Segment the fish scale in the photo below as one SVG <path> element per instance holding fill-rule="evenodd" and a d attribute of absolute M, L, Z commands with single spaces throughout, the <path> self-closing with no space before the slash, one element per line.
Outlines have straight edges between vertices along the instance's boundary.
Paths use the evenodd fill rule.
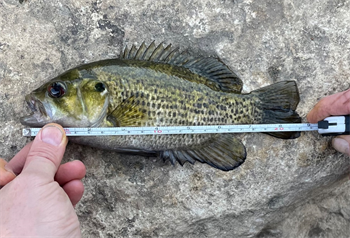
<path fill-rule="evenodd" d="M 205 102 L 202 94 L 207 88 L 201 84 L 196 84 L 197 88 L 190 92 L 188 89 L 188 82 L 180 79 L 174 80 L 170 78 L 165 78 L 166 75 L 159 74 L 153 77 L 153 82 L 147 78 L 147 73 L 145 69 L 137 68 L 132 71 L 140 70 L 141 72 L 133 74 L 130 78 L 122 80 L 113 80 L 113 78 L 107 76 L 110 80 L 108 84 L 111 90 L 111 95 L 123 95 L 115 100 L 112 96 L 111 101 L 112 108 L 117 104 L 126 99 L 131 95 L 136 95 L 134 100 L 140 100 L 139 106 L 140 110 L 146 109 L 149 117 L 148 120 L 138 126 L 152 126 L 156 124 L 159 126 L 164 126 L 169 125 L 171 119 L 174 125 L 200 125 L 204 123 L 203 119 L 205 118 L 206 124 L 225 123 L 233 123 L 234 121 L 240 123 L 254 123 L 254 121 L 246 119 L 239 121 L 239 114 L 243 114 L 245 109 L 250 113 L 248 105 L 244 107 L 244 99 L 235 98 L 235 103 L 239 106 L 236 110 L 228 112 L 226 108 L 229 105 L 223 105 L 223 103 L 227 103 L 230 99 L 226 93 L 212 91 L 207 96 Z M 115 72 L 110 72 L 110 75 L 116 75 L 121 77 L 125 74 L 124 69 L 119 69 L 118 67 L 114 67 Z M 187 116 L 179 122 L 174 122 L 173 113 Z M 209 105 L 209 111 L 198 106 L 198 103 Z M 192 123 L 196 117 L 200 117 L 200 123 Z M 178 104 L 177 103 L 185 100 L 188 102 Z M 143 92 L 144 98 L 137 92 Z M 146 80 L 139 76 L 146 75 Z M 157 118 L 164 119 L 162 123 Z M 169 84 L 168 80 L 172 80 L 173 83 Z M 165 88 L 172 87 L 172 91 Z M 104 82 L 104 77 L 99 79 Z M 158 110 L 156 105 L 161 105 Z M 210 110 L 213 115 L 209 115 Z M 154 92 L 157 88 L 157 93 Z"/>

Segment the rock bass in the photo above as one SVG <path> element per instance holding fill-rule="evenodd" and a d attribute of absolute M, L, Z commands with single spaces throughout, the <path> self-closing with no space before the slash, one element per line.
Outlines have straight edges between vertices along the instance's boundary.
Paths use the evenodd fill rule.
<path fill-rule="evenodd" d="M 52 122 L 58 123 L 66 127 L 178 126 L 273 123 L 297 123 L 302 121 L 295 111 L 299 100 L 298 88 L 294 81 L 282 81 L 242 95 L 242 80 L 219 59 L 214 57 L 194 56 L 170 45 L 164 47 L 162 43 L 157 46 L 154 42 L 147 47 L 144 43 L 139 47 L 125 48 L 119 58 L 99 61 L 76 67 L 51 80 L 24 97 L 29 107 L 33 111 L 31 115 L 21 118 L 21 123 L 27 126 L 36 127 Z M 159 156 L 165 160 L 169 159 L 173 164 L 177 161 L 182 165 L 186 162 L 193 163 L 199 161 L 225 171 L 231 170 L 242 164 L 246 157 L 245 146 L 232 134 L 183 134 L 179 135 L 152 135 L 75 137 L 69 139 L 74 142 L 98 148 L 148 156 Z M 300 133 L 296 132 L 269 133 L 277 138 L 290 139 L 297 138 Z"/>

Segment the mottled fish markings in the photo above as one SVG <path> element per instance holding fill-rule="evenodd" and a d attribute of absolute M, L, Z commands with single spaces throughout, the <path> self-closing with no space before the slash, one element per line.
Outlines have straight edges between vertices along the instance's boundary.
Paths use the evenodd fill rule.
<path fill-rule="evenodd" d="M 56 122 L 66 127 L 103 127 L 144 126 L 177 126 L 239 124 L 275 123 L 301 122 L 301 118 L 295 111 L 299 100 L 298 90 L 295 81 L 282 81 L 254 91 L 248 94 L 241 94 L 242 82 L 227 66 L 218 59 L 212 57 L 192 56 L 169 45 L 165 47 L 161 44 L 157 46 L 153 43 L 147 47 L 144 43 L 138 48 L 134 46 L 130 49 L 126 48 L 119 58 L 91 63 L 77 67 L 53 79 L 25 97 L 34 114 L 21 119 L 22 123 L 29 126 L 41 126 L 49 122 Z M 151 156 L 159 156 L 164 159 L 169 159 L 173 164 L 177 161 L 182 165 L 186 162 L 200 161 L 222 170 L 232 170 L 244 162 L 246 154 L 244 145 L 231 134 L 183 134 L 179 135 L 145 135 L 123 136 L 78 137 L 70 139 L 78 143 L 109 150 Z M 279 138 L 289 139 L 298 137 L 300 133 L 294 132 L 268 133 Z"/>

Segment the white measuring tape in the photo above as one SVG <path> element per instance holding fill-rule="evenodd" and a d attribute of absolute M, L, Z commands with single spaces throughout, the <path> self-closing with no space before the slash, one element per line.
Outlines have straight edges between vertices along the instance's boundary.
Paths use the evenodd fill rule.
<path fill-rule="evenodd" d="M 106 135 L 142 135 L 187 134 L 197 134 L 220 133 L 238 133 L 261 132 L 280 132 L 303 131 L 313 131 L 318 130 L 318 124 L 300 123 L 296 124 L 260 124 L 238 125 L 220 125 L 198 126 L 180 126 L 158 127 L 122 127 L 88 128 L 64 128 L 67 136 L 101 136 Z M 41 128 L 28 128 L 23 130 L 23 136 L 36 136 Z"/>
<path fill-rule="evenodd" d="M 349 116 L 337 116 L 335 117 L 329 117 L 315 124 L 305 123 L 275 124 L 258 124 L 236 125 L 215 125 L 193 126 L 177 126 L 155 127 L 111 127 L 89 128 L 64 128 L 67 136 L 95 136 L 128 135 L 158 135 L 181 134 L 198 134 L 221 133 L 241 133 L 264 132 L 282 132 L 305 131 L 317 131 L 321 134 L 328 135 L 350 134 Z M 23 136 L 36 136 L 41 128 L 27 128 L 23 130 Z"/>

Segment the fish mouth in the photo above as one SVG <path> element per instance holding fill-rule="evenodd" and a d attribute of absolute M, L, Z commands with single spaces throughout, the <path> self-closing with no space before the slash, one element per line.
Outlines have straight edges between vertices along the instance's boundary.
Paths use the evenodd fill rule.
<path fill-rule="evenodd" d="M 28 126 L 43 126 L 49 122 L 50 122 L 50 117 L 49 117 L 46 109 L 43 103 L 33 96 L 28 94 L 25 98 L 27 105 L 31 111 L 32 113 L 29 115 L 20 118 L 21 125 L 22 124 Z"/>

